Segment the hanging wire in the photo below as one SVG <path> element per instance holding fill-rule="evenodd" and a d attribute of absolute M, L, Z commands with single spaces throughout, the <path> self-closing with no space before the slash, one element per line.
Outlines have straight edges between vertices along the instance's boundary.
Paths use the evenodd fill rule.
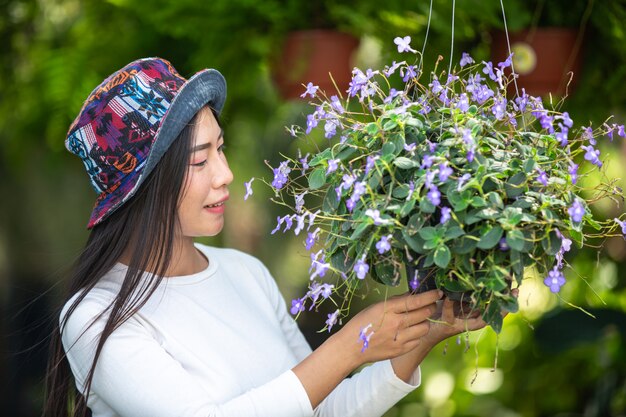
<path fill-rule="evenodd" d="M 451 32 L 451 46 L 449 62 L 448 74 L 448 78 L 451 74 L 453 57 L 454 46 L 455 28 L 455 6 L 456 0 L 453 0 L 452 5 L 452 11 Z"/>
<path fill-rule="evenodd" d="M 430 0 L 429 12 L 428 17 L 427 25 L 424 42 L 421 52 L 419 65 L 418 70 L 418 74 L 420 74 L 423 66 L 423 60 L 425 49 L 427 44 L 430 26 L 431 22 L 432 10 L 433 0 Z"/>
<path fill-rule="evenodd" d="M 500 0 L 501 7 L 503 20 L 508 51 L 508 56 L 511 56 L 512 52 L 511 49 L 509 36 L 506 18 L 505 11 L 503 3 L 503 0 Z M 513 62 L 513 59 L 511 59 L 511 68 L 513 75 L 513 80 L 515 88 L 516 93 L 516 97 L 519 97 L 519 93 L 516 74 Z"/>

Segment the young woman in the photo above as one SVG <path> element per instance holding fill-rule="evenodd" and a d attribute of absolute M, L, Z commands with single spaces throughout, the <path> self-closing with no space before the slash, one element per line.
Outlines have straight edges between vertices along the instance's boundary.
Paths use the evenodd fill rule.
<path fill-rule="evenodd" d="M 485 326 L 480 318 L 457 319 L 448 299 L 436 314 L 440 291 L 395 297 L 361 311 L 312 352 L 291 316 L 270 273 L 259 260 L 242 252 L 193 243 L 196 236 L 214 236 L 222 230 L 232 175 L 224 153 L 224 132 L 217 120 L 226 96 L 226 84 L 219 71 L 203 70 L 186 81 L 167 61 L 159 58 L 148 58 L 132 62 L 109 77 L 91 93 L 69 131 L 65 147 L 82 159 L 98 197 L 88 225 L 91 233 L 70 277 L 68 293 L 59 315 L 59 325 L 53 334 L 47 380 L 45 416 L 239 416 L 379 416 L 420 384 L 419 364 L 435 344 L 452 335 Z M 367 349 L 359 333 L 370 324 Z M 374 363 L 348 379 L 350 372 L 367 363 Z M 428 321 L 433 314 L 442 315 L 437 322 Z"/>

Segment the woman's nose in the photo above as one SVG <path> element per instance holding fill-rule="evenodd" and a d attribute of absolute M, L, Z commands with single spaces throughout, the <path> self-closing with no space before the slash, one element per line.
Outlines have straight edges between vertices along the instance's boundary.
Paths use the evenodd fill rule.
<path fill-rule="evenodd" d="M 234 177 L 232 172 L 225 158 L 220 160 L 216 172 L 214 176 L 214 184 L 215 188 L 219 188 L 223 186 L 228 186 L 233 181 Z"/>

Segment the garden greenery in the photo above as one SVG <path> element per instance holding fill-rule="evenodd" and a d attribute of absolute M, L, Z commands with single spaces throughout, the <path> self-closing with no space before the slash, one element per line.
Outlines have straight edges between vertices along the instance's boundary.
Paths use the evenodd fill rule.
<path fill-rule="evenodd" d="M 310 287 L 306 295 L 291 302 L 293 315 L 329 299 L 338 306 L 326 322 L 328 330 L 347 314 L 352 296 L 367 276 L 385 285 L 398 286 L 404 280 L 413 291 L 436 286 L 455 299 L 469 303 L 497 333 L 501 330 L 503 311 L 516 312 L 519 304 L 510 291 L 521 284 L 525 268 L 532 267 L 545 277 L 545 284 L 556 294 L 564 283 L 565 254 L 573 243 L 581 247 L 590 240 L 626 231 L 624 220 L 596 221 L 589 207 L 602 198 L 624 198 L 614 179 L 607 178 L 597 145 L 598 137 L 624 136 L 624 126 L 607 122 L 596 128 L 575 125 L 568 114 L 545 108 L 541 98 L 527 95 L 523 89 L 510 100 L 506 94 L 513 90 L 515 74 L 511 71 L 511 58 L 501 63 L 477 62 L 464 53 L 457 71 L 430 74 L 426 83 L 418 63 L 396 62 L 380 71 L 354 69 L 349 91 L 328 97 L 310 83 L 303 94 L 317 100 L 304 128 L 291 127 L 292 134 L 312 141 L 314 130 L 324 131 L 325 140 L 315 153 L 286 159 L 274 171 L 275 202 L 289 207 L 293 212 L 280 218 L 273 232 L 293 230 L 297 236 L 306 228 L 305 248 L 311 252 Z M 599 169 L 604 180 L 592 190 L 583 190 L 579 179 Z M 409 37 L 395 39 L 399 52 L 412 52 Z M 392 88 L 400 82 L 404 89 Z"/>

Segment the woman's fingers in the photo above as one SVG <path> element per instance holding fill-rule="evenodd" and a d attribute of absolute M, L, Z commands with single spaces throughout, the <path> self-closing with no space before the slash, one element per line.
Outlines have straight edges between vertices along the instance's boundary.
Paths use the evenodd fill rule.
<path fill-rule="evenodd" d="M 433 290 L 414 295 L 406 295 L 391 299 L 391 303 L 390 307 L 392 312 L 401 313 L 418 309 L 434 303 L 442 297 L 443 293 L 438 290 Z"/>

